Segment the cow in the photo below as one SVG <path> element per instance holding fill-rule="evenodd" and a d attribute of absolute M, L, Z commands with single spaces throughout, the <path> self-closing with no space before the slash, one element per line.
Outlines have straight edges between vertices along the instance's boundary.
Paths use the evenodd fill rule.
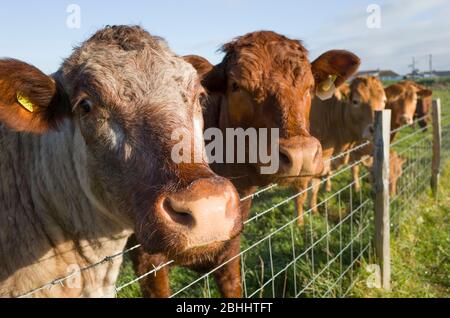
<path fill-rule="evenodd" d="M 341 166 L 349 162 L 349 154 L 344 154 L 349 150 L 355 146 L 367 140 L 372 140 L 374 129 L 373 131 L 374 112 L 384 109 L 386 102 L 386 96 L 381 82 L 378 78 L 370 76 L 371 77 L 358 77 L 353 80 L 350 86 L 349 99 L 340 100 L 335 96 L 329 100 L 323 101 L 316 98 L 313 102 L 310 116 L 311 134 L 321 142 L 323 150 L 323 155 L 325 162 L 325 167 L 321 176 L 329 178 L 330 174 Z M 321 179 L 317 178 L 303 178 L 294 183 L 293 188 L 301 194 L 295 200 L 299 226 L 304 224 L 303 214 L 303 206 L 306 200 L 308 194 L 306 190 L 311 183 L 312 192 L 310 203 L 313 213 L 318 213 L 317 201 L 321 183 Z M 329 182 L 326 190 L 330 190 L 331 185 Z"/>
<path fill-rule="evenodd" d="M 427 128 L 430 121 L 430 115 L 429 117 L 432 108 L 432 104 L 433 100 L 432 96 L 426 96 L 428 97 L 419 98 L 417 102 L 417 107 L 416 112 L 414 116 L 414 121 L 418 121 L 419 127 L 425 131 L 427 131 L 428 128 Z"/>
<path fill-rule="evenodd" d="M 257 188 L 275 183 L 287 182 L 302 176 L 317 175 L 323 168 L 323 163 L 320 143 L 309 134 L 309 116 L 312 97 L 329 98 L 334 92 L 334 87 L 338 87 L 358 69 L 360 62 L 359 58 L 350 52 L 338 50 L 328 51 L 310 64 L 307 51 L 300 42 L 270 31 L 259 31 L 244 35 L 223 46 L 225 56 L 222 62 L 214 66 L 201 57 L 193 56 L 186 57 L 197 69 L 203 78 L 202 82 L 208 93 L 204 103 L 205 128 L 219 128 L 222 132 L 229 128 L 279 128 L 280 167 L 276 174 L 265 175 L 260 172 L 261 163 L 229 164 L 214 163 L 210 166 L 217 173 L 230 179 L 238 190 L 241 197 L 251 196 Z M 236 257 L 240 250 L 240 236 L 229 243 L 221 253 L 212 256 L 208 262 L 176 263 L 203 273 L 208 272 L 225 263 L 213 274 L 223 297 L 242 297 L 242 291 L 240 269 L 240 258 Z M 147 276 L 141 282 L 141 289 L 145 297 L 167 297 L 171 295 L 168 278 L 169 268 L 165 267 L 154 275 Z M 136 271 L 139 277 L 168 259 L 161 255 L 150 255 L 142 251 L 133 254 L 133 260 Z M 241 214 L 244 221 L 248 218 L 252 201 L 248 199 L 241 203 Z"/>
<path fill-rule="evenodd" d="M 347 81 L 341 85 L 341 86 L 337 88 L 335 93 L 334 95 L 338 100 L 343 101 L 347 101 L 349 100 L 350 90 L 350 85 Z M 325 188 L 328 193 L 332 190 L 332 185 L 331 176 L 327 176 L 326 184 Z M 342 165 L 348 163 L 349 159 L 349 155 L 345 156 L 341 159 L 341 163 Z"/>
<path fill-rule="evenodd" d="M 394 197 L 397 193 L 397 187 L 398 179 L 402 176 L 403 172 L 403 166 L 407 160 L 398 155 L 397 151 L 391 150 L 390 153 L 389 168 L 390 166 L 389 175 L 389 192 L 391 197 Z M 363 165 L 370 171 L 369 178 L 370 183 L 373 183 L 374 178 L 373 175 L 373 146 L 371 143 L 368 147 L 362 148 L 363 152 L 353 152 L 350 156 L 350 161 L 355 162 L 360 160 L 362 165 Z M 360 192 L 361 186 L 359 180 L 359 165 L 353 166 L 353 175 L 355 186 L 355 191 Z"/>
<path fill-rule="evenodd" d="M 397 194 L 397 187 L 398 179 L 402 176 L 403 172 L 403 167 L 407 160 L 399 156 L 397 152 L 392 150 L 390 153 L 390 163 L 389 184 L 389 189 L 390 195 L 393 199 Z"/>
<path fill-rule="evenodd" d="M 412 81 L 403 81 L 389 86 L 385 89 L 388 101 L 386 108 L 392 110 L 391 124 L 391 128 L 393 132 L 391 135 L 391 142 L 395 139 L 397 133 L 397 129 L 407 125 L 412 125 L 414 122 L 414 116 L 416 112 L 418 99 L 425 99 L 432 96 L 432 91 Z"/>
<path fill-rule="evenodd" d="M 432 102 L 432 91 L 423 86 L 412 81 L 403 81 L 389 86 L 385 90 L 388 100 L 386 108 L 392 110 L 391 119 L 391 143 L 395 139 L 398 129 L 406 125 L 410 125 L 414 123 L 413 115 L 418 120 L 421 128 L 425 128 L 429 119 L 425 117 L 428 113 Z M 352 153 L 350 162 L 354 163 L 362 160 L 362 164 L 371 170 L 372 165 L 373 145 L 369 145 Z M 355 191 L 359 192 L 361 188 L 359 175 L 360 169 L 359 165 L 352 166 L 352 173 L 355 187 Z M 400 165 L 397 162 L 392 168 Z"/>
<path fill-rule="evenodd" d="M 349 83 L 345 83 L 340 86 L 340 87 L 336 89 L 335 96 L 337 99 L 342 100 L 347 100 L 349 99 L 350 91 L 350 85 Z"/>
<path fill-rule="evenodd" d="M 202 120 L 200 97 L 204 92 L 195 69 L 171 51 L 163 39 L 153 36 L 139 26 L 111 26 L 100 30 L 74 50 L 54 75 L 48 76 L 32 65 L 13 59 L 0 59 L 0 297 L 113 297 L 122 258 L 116 255 L 123 250 L 129 237 L 134 233 L 144 250 L 180 260 L 203 259 L 203 255 L 221 250 L 226 241 L 235 238 L 242 229 L 238 194 L 231 182 L 213 173 L 206 160 L 177 163 L 173 160 L 171 150 L 178 141 L 173 138 L 173 132 L 180 129 L 190 138 L 202 137 Z M 50 288 L 39 288 L 47 283 L 91 266 L 68 281 Z M 110 261 L 98 266 L 92 266 L 112 255 Z M 197 143 L 198 152 L 204 150 L 204 143 Z"/>

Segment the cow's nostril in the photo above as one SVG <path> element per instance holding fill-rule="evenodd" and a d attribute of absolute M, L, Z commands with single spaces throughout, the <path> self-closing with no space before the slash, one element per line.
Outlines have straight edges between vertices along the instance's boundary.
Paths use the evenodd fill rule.
<path fill-rule="evenodd" d="M 179 203 L 173 202 L 170 198 L 166 198 L 163 203 L 163 208 L 169 218 L 176 223 L 187 226 L 193 225 L 195 222 L 191 212 L 186 208 L 185 208 Z"/>

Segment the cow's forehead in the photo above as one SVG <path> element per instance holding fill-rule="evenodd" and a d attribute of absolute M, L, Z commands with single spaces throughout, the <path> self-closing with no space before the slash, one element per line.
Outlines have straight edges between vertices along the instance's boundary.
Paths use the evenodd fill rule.
<path fill-rule="evenodd" d="M 386 95 L 385 94 L 383 86 L 380 80 L 376 78 L 372 77 L 362 77 L 354 79 L 351 86 L 352 93 L 357 93 L 363 97 L 369 99 L 374 98 L 379 99 Z"/>
<path fill-rule="evenodd" d="M 224 61 L 228 70 L 232 76 L 250 89 L 255 88 L 262 91 L 267 90 L 271 87 L 279 90 L 279 85 L 293 87 L 300 85 L 313 85 L 313 79 L 311 71 L 311 66 L 308 60 L 308 52 L 302 45 L 300 41 L 289 39 L 273 32 L 262 31 L 248 34 L 237 39 L 225 45 L 223 49 L 226 54 Z"/>
<path fill-rule="evenodd" d="M 62 71 L 66 84 L 73 87 L 82 87 L 93 91 L 100 96 L 121 98 L 125 101 L 141 100 L 153 98 L 156 104 L 162 97 L 167 101 L 179 95 L 187 95 L 192 91 L 197 78 L 194 68 L 172 52 L 161 38 L 152 36 L 138 27 L 118 27 L 101 30 L 75 50 L 71 57 L 66 60 L 62 67 Z"/>
<path fill-rule="evenodd" d="M 231 68 L 240 70 L 243 76 L 256 73 L 262 76 L 269 76 L 274 73 L 284 73 L 288 77 L 293 76 L 298 77 L 303 75 L 308 72 L 311 68 L 306 55 L 300 51 L 289 49 L 278 43 L 271 43 L 262 48 L 256 45 L 245 47 L 238 50 L 235 56 L 235 62 L 230 64 Z"/>

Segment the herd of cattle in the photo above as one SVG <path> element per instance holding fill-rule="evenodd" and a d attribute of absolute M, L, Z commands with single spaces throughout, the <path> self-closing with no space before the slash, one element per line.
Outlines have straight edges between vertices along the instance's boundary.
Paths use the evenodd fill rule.
<path fill-rule="evenodd" d="M 0 297 L 18 297 L 55 279 L 67 276 L 76 268 L 83 268 L 125 249 L 126 245 L 141 244 L 131 255 L 137 275 L 141 275 L 168 260 L 203 273 L 225 264 L 213 273 L 223 297 L 242 297 L 239 257 L 240 235 L 251 208 L 251 199 L 240 202 L 239 197 L 248 197 L 260 187 L 276 183 L 301 191 L 312 185 L 311 207 L 315 212 L 320 181 L 344 164 L 361 160 L 370 168 L 371 144 L 337 160 L 330 159 L 370 140 L 373 134 L 374 111 L 392 108 L 392 129 L 414 122 L 414 116 L 423 117 L 429 112 L 432 91 L 408 80 L 385 88 L 376 77 L 357 77 L 347 84 L 361 63 L 357 55 L 341 50 L 328 51 L 311 63 L 301 42 L 267 31 L 250 33 L 222 46 L 226 57 L 216 66 L 197 56 L 179 57 L 171 51 L 165 41 L 148 33 L 140 27 L 115 26 L 102 29 L 76 49 L 55 74 L 48 76 L 29 64 L 13 59 L 0 59 Z M 280 167 L 277 174 L 263 176 L 258 169 L 264 164 L 175 163 L 171 160 L 172 132 L 181 128 L 188 137 L 195 138 L 201 128 L 279 128 Z M 122 259 L 118 259 L 82 272 L 73 281 L 36 292 L 32 297 L 113 297 Z M 139 281 L 145 297 L 170 297 L 168 266 L 155 273 Z M 391 163 L 391 192 L 395 191 L 396 179 L 400 176 L 403 159 L 393 152 Z M 301 225 L 306 194 L 297 199 L 298 220 Z M 359 187 L 358 166 L 354 166 L 355 187 Z"/>

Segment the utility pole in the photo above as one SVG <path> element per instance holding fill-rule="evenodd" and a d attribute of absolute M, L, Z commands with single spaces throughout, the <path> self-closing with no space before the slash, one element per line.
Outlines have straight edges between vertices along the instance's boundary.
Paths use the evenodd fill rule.
<path fill-rule="evenodd" d="M 408 67 L 412 69 L 411 73 L 413 80 L 416 76 L 416 70 L 417 72 L 416 65 L 416 60 L 414 56 L 412 59 L 412 64 L 408 66 Z"/>

